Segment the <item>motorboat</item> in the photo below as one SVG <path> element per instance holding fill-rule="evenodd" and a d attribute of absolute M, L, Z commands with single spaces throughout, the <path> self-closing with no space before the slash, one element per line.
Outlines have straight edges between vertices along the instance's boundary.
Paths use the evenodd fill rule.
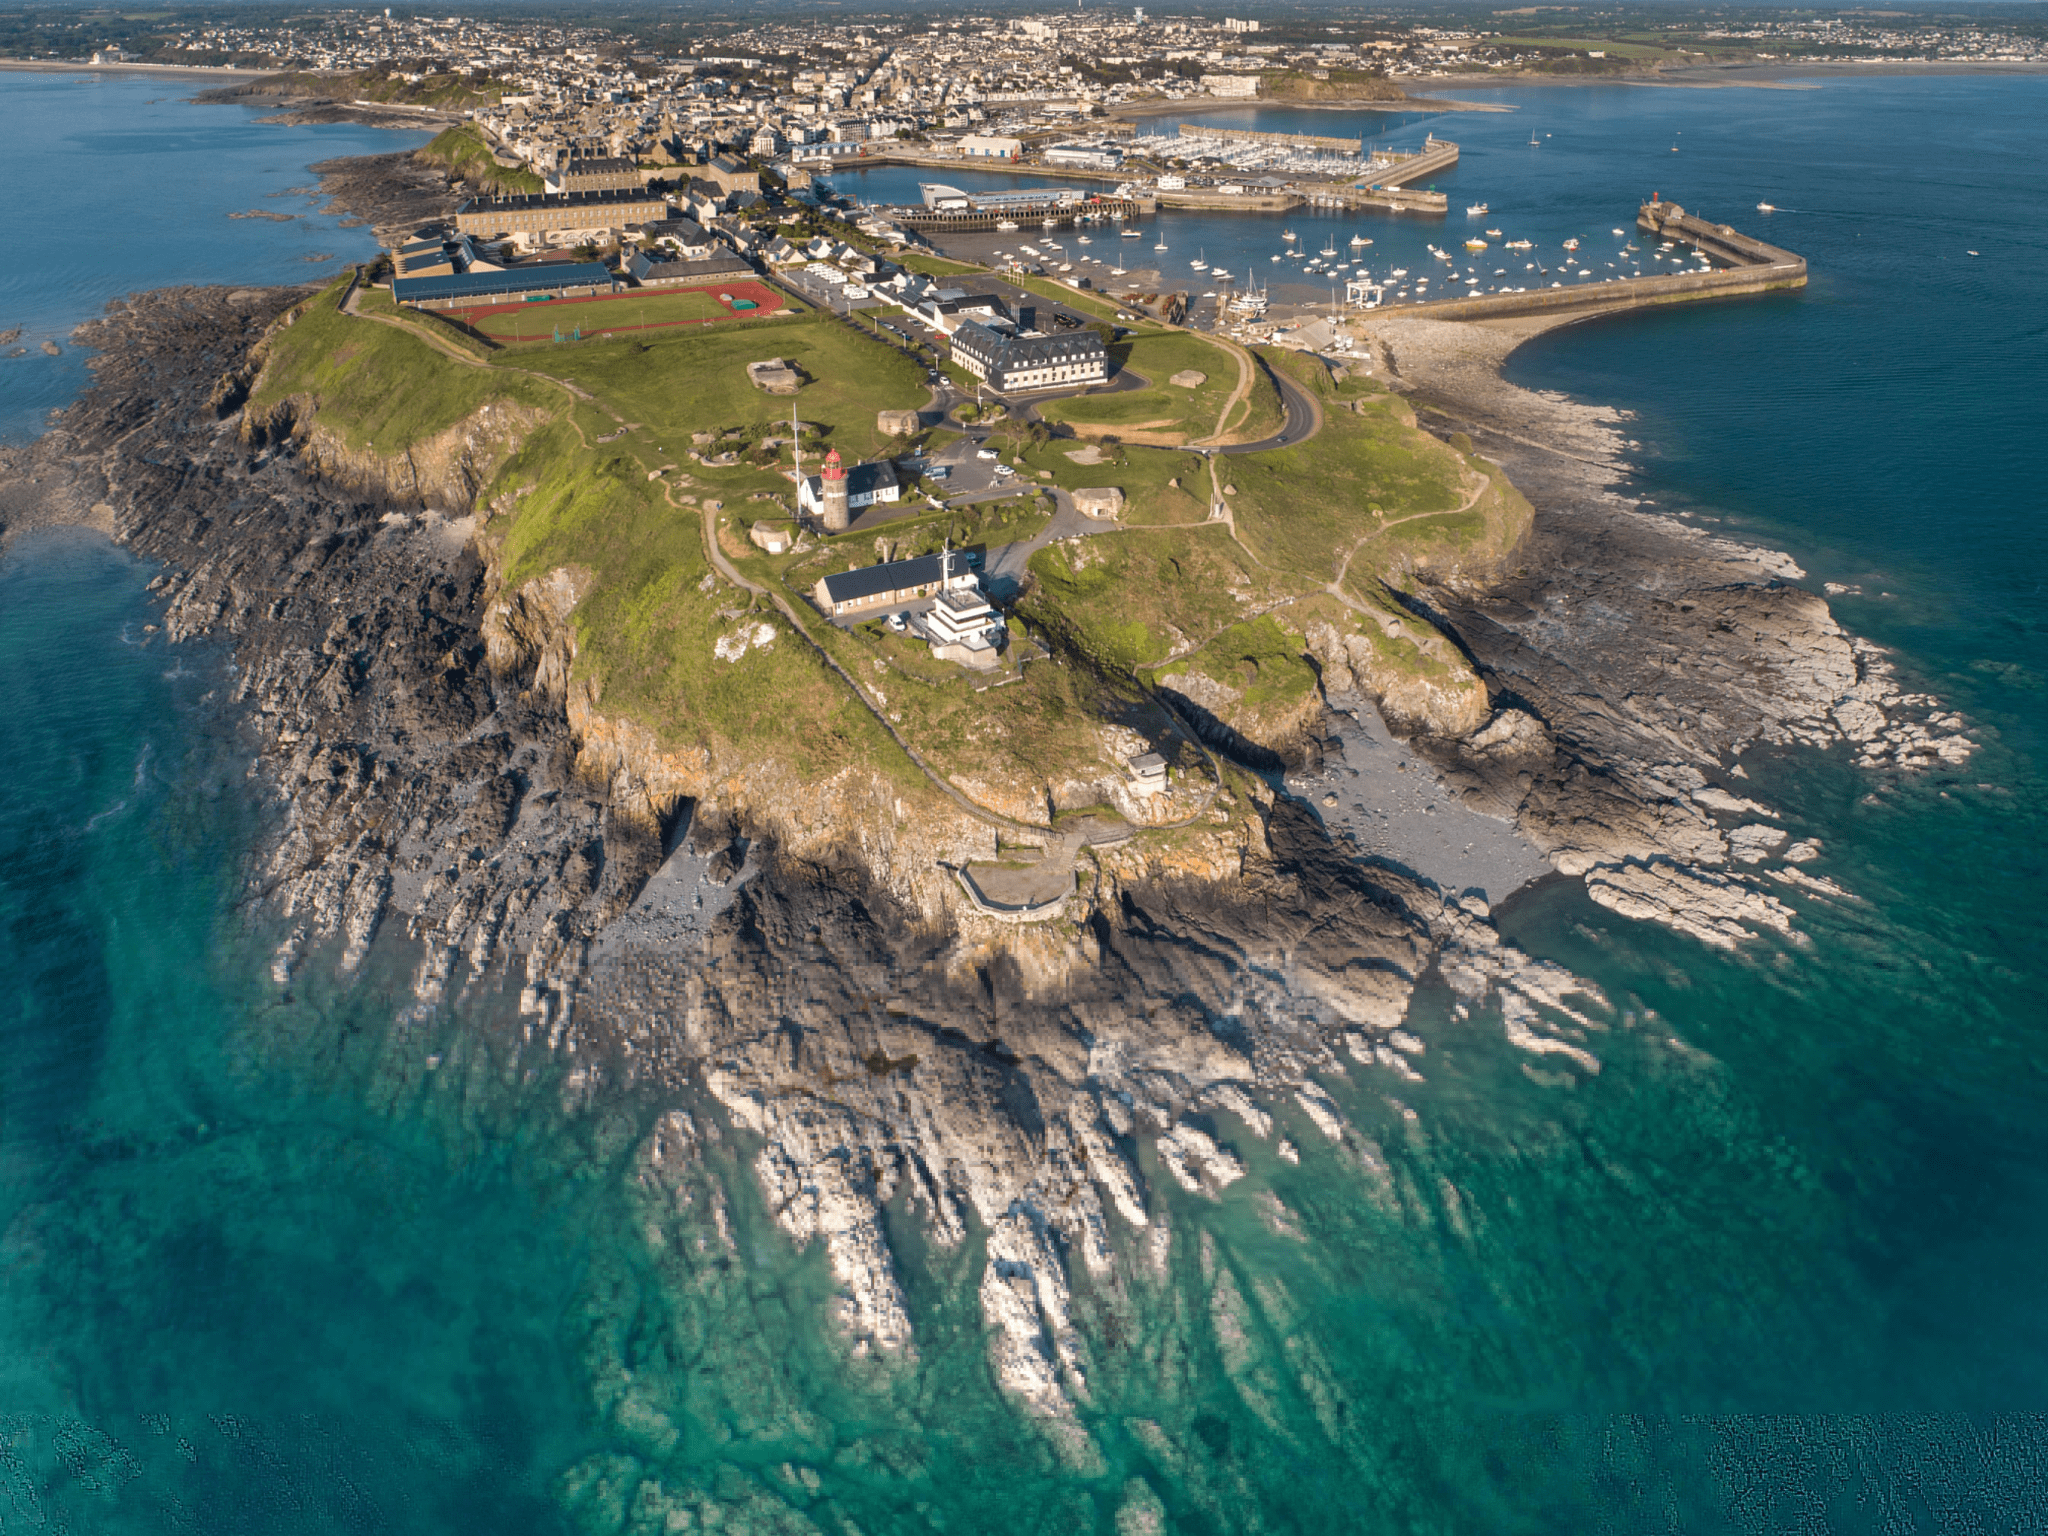
<path fill-rule="evenodd" d="M 1136 239 L 1141 238 L 1141 233 L 1137 228 L 1127 228 L 1121 230 L 1121 238 L 1126 239 Z M 1115 216 L 1120 219 L 1123 215 L 1119 214 Z"/>
<path fill-rule="evenodd" d="M 1370 246 L 1373 242 L 1362 235 L 1354 234 L 1349 242 L 1350 249 L 1357 250 Z"/>
<path fill-rule="evenodd" d="M 1568 251 L 1575 251 L 1580 247 L 1581 241 L 1576 237 L 1572 237 L 1563 242 L 1562 248 Z"/>
<path fill-rule="evenodd" d="M 1759 202 L 1757 205 L 1757 211 L 1765 213 L 1772 213 L 1777 211 L 1774 205 L 1767 202 Z"/>
<path fill-rule="evenodd" d="M 1465 248 L 1469 251 L 1478 252 L 1488 248 L 1488 242 L 1482 239 L 1474 238 L 1464 242 Z"/>
<path fill-rule="evenodd" d="M 1616 236 L 1626 237 L 1626 229 L 1619 227 L 1611 229 L 1611 233 Z"/>
<path fill-rule="evenodd" d="M 1282 256 L 1278 254 L 1274 254 L 1269 259 L 1270 262 L 1277 263 L 1282 260 Z"/>
<path fill-rule="evenodd" d="M 1486 235 L 1491 238 L 1500 238 L 1502 234 L 1502 230 L 1495 228 L 1490 228 L 1484 231 Z"/>
<path fill-rule="evenodd" d="M 1298 238 L 1294 232 L 1290 230 L 1283 230 L 1282 235 L 1283 242 L 1294 243 Z"/>
<path fill-rule="evenodd" d="M 1016 222 L 1007 220 L 997 222 L 996 229 L 1000 232 L 1016 232 L 1020 227 Z"/>
<path fill-rule="evenodd" d="M 1084 245 L 1092 244 L 1092 237 L 1085 235 L 1078 236 L 1078 243 Z"/>
<path fill-rule="evenodd" d="M 1533 248 L 1533 242 L 1525 238 L 1507 242 L 1504 248 L 1516 250 L 1528 250 Z"/>

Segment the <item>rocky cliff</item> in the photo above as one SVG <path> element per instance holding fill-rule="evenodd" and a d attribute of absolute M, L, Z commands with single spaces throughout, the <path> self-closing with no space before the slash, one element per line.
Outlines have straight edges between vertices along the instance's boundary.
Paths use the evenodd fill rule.
<path fill-rule="evenodd" d="M 943 865 L 997 853 L 988 824 L 911 798 L 879 765 L 808 783 L 783 764 L 671 750 L 612 718 L 574 665 L 582 573 L 562 568 L 508 590 L 458 475 L 433 478 L 454 505 L 424 509 L 418 487 L 323 460 L 307 434 L 241 420 L 251 350 L 295 294 L 173 289 L 121 305 L 82 339 L 102 348 L 95 385 L 41 442 L 0 459 L 0 519 L 92 521 L 157 560 L 168 637 L 219 636 L 237 656 L 237 700 L 277 815 L 249 879 L 285 928 L 277 980 L 308 964 L 358 966 L 373 943 L 409 944 L 423 1007 L 469 979 L 513 971 L 530 1048 L 567 1060 L 583 1093 L 628 1083 L 673 1095 L 678 1109 L 647 1149 L 650 1169 L 685 1157 L 706 1113 L 738 1131 L 783 1228 L 829 1255 L 848 1344 L 885 1366 L 917 1346 L 883 1206 L 906 1199 L 941 1247 L 983 1243 L 979 1298 L 997 1375 L 1077 1465 L 1094 1454 L 1076 1419 L 1092 1369 L 1073 1316 L 1073 1279 L 1159 1272 L 1176 1244 L 1156 1182 L 1212 1198 L 1238 1178 L 1253 1145 L 1287 1159 L 1316 1137 L 1370 1185 L 1388 1178 L 1381 1150 L 1349 1122 L 1331 1084 L 1393 1093 L 1427 1071 L 1429 1042 L 1403 1028 L 1414 987 L 1430 971 L 1552 1072 L 1597 1073 L 1607 1002 L 1568 974 L 1501 943 L 1485 904 L 1334 848 L 1308 807 L 1263 785 L 1168 835 L 1084 851 L 1089 898 L 1058 924 L 1007 930 L 971 914 Z M 1960 721 L 1897 686 L 1881 656 L 1843 635 L 1784 558 L 1725 543 L 1618 502 L 1598 423 L 1574 422 L 1570 454 L 1501 424 L 1514 402 L 1466 400 L 1413 360 L 1437 341 L 1406 337 L 1404 380 L 1426 413 L 1474 432 L 1530 491 L 1542 515 L 1514 570 L 1490 589 L 1418 586 L 1414 627 L 1390 613 L 1310 636 L 1325 676 L 1425 675 L 1431 637 L 1455 647 L 1481 680 L 1414 703 L 1422 743 L 1476 800 L 1512 817 L 1604 905 L 1728 945 L 1793 924 L 1756 870 L 1796 881 L 1800 856 L 1742 791 L 1737 754 L 1752 743 L 1853 742 L 1873 768 L 1967 754 Z M 684 894 L 706 913 L 682 947 L 642 918 L 651 877 L 695 856 Z"/>

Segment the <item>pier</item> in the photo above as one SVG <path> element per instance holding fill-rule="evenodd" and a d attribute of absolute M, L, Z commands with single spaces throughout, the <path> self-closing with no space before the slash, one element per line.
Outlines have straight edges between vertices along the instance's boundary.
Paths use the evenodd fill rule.
<path fill-rule="evenodd" d="M 1411 317 L 1454 321 L 1497 319 L 1538 315 L 1579 316 L 1651 305 L 1804 288 L 1808 278 L 1805 258 L 1692 214 L 1679 205 L 1654 200 L 1640 207 L 1636 225 L 1647 235 L 1687 243 L 1731 265 L 1714 270 L 1627 278 L 1514 293 L 1499 293 L 1390 306 L 1367 311 L 1372 318 Z"/>

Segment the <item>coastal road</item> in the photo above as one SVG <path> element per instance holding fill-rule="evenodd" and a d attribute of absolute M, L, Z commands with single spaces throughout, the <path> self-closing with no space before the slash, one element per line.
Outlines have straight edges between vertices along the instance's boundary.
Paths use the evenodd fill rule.
<path fill-rule="evenodd" d="M 1311 396 L 1285 374 L 1274 369 L 1264 359 L 1252 354 L 1255 362 L 1275 384 L 1284 405 L 1285 419 L 1279 433 L 1256 442 L 1215 447 L 1202 450 L 1213 455 L 1234 456 L 1262 452 L 1303 442 L 1321 430 L 1323 418 L 1320 406 Z"/>

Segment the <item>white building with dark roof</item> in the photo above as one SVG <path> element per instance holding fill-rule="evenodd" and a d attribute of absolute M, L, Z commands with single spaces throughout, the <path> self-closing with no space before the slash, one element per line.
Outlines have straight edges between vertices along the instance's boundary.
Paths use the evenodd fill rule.
<path fill-rule="evenodd" d="M 1003 335 L 977 322 L 965 321 L 952 333 L 951 359 L 998 393 L 1024 393 L 1105 383 L 1108 378 L 1108 352 L 1100 333 L 1090 328 L 1055 336 Z"/>
<path fill-rule="evenodd" d="M 843 472 L 847 512 L 854 513 L 875 503 L 894 503 L 900 498 L 901 488 L 894 462 L 884 459 L 846 467 Z M 834 450 L 828 455 L 824 474 L 804 477 L 798 487 L 799 507 L 806 512 L 822 517 L 826 509 L 826 479 L 839 469 L 839 454 Z"/>

